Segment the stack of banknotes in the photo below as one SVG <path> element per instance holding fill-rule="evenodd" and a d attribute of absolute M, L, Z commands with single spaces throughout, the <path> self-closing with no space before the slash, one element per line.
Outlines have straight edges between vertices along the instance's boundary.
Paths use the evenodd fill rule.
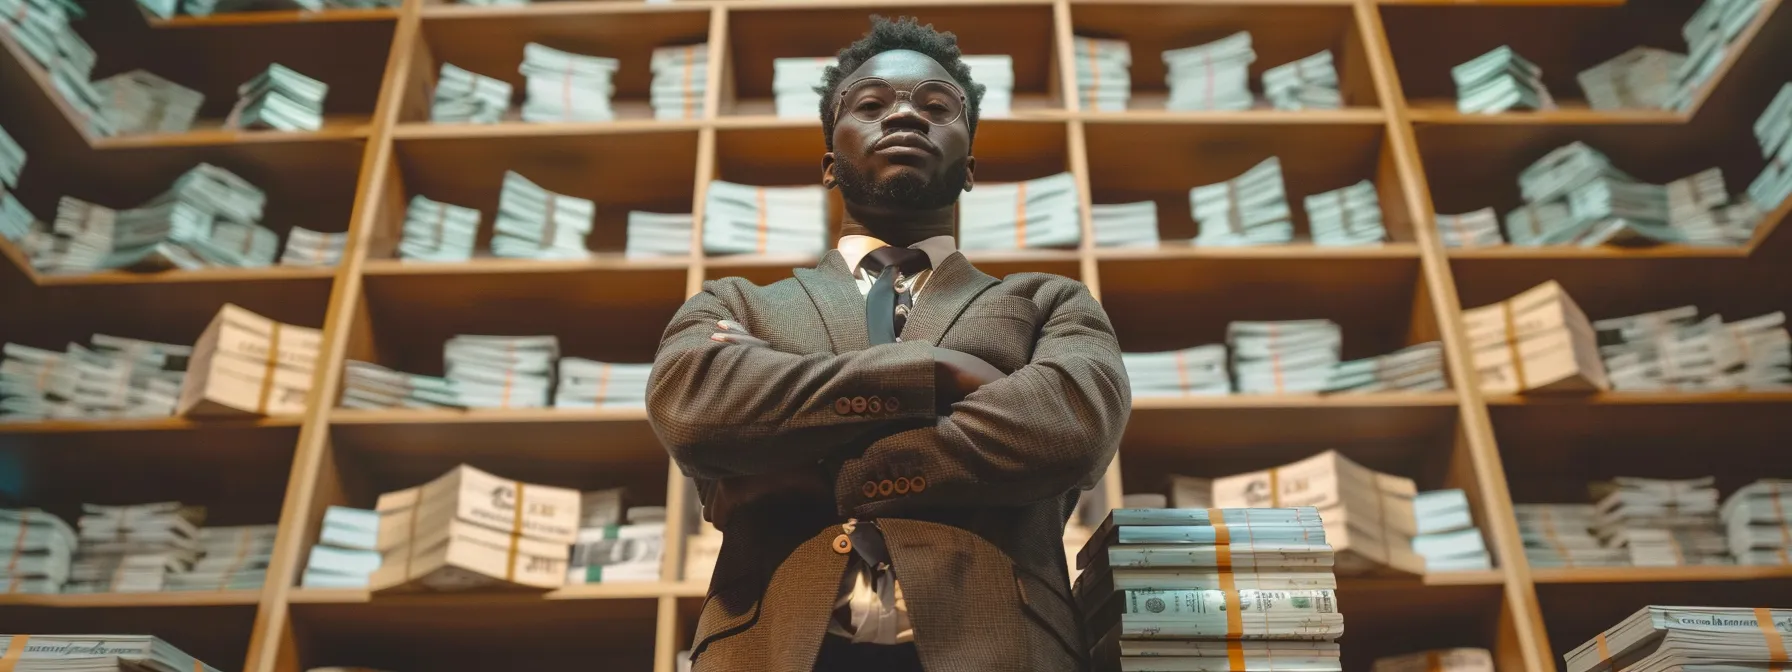
<path fill-rule="evenodd" d="M 1473 648 L 1432 649 L 1431 650 L 1378 658 L 1372 664 L 1370 672 L 1495 672 L 1492 654 L 1487 649 Z"/>
<path fill-rule="evenodd" d="M 614 76 L 620 65 L 618 59 L 584 55 L 553 49 L 537 43 L 525 44 L 524 59 L 518 71 L 526 78 L 526 100 L 522 110 L 522 120 L 530 122 L 561 122 L 608 121 L 615 118 L 611 103 L 614 93 Z"/>
<path fill-rule="evenodd" d="M 108 104 L 101 110 L 108 122 L 119 135 L 165 133 L 183 133 L 191 128 L 205 99 L 203 94 L 170 81 L 145 70 L 134 70 L 94 82 L 94 88 Z"/>
<path fill-rule="evenodd" d="M 1508 46 L 1502 46 L 1451 69 L 1451 74 L 1458 91 L 1458 111 L 1467 114 L 1493 114 L 1521 108 L 1533 110 L 1553 109 L 1556 105 L 1541 80 L 1541 69 L 1520 56 Z"/>
<path fill-rule="evenodd" d="M 651 364 L 610 363 L 575 357 L 563 357 L 558 360 L 558 378 L 552 405 L 558 408 L 644 408 Z"/>
<path fill-rule="evenodd" d="M 1165 51 L 1162 56 L 1166 66 L 1166 83 L 1169 93 L 1166 107 L 1170 110 L 1244 110 L 1253 106 L 1254 98 L 1249 86 L 1249 67 L 1256 59 L 1250 33 L 1240 32 L 1210 43 Z"/>
<path fill-rule="evenodd" d="M 0 636 L 0 656 L 17 665 L 16 672 L 78 671 L 83 672 L 135 672 L 146 670 L 157 672 L 219 672 L 214 668 L 201 662 L 160 638 L 148 635 L 88 634 L 14 634 Z"/>
<path fill-rule="evenodd" d="M 1685 244 L 1739 246 L 1750 242 L 1764 214 L 1752 199 L 1740 195 L 1734 198 L 1729 194 L 1721 169 L 1715 167 L 1666 184 L 1668 204 L 1667 220 L 1672 234 Z"/>
<path fill-rule="evenodd" d="M 0 361 L 0 422 L 24 422 L 51 419 L 87 419 L 173 416 L 192 348 L 95 333 L 91 348 L 70 342 L 62 353 L 13 343 L 4 344 L 5 361 Z"/>
<path fill-rule="evenodd" d="M 553 193 L 513 171 L 507 171 L 504 177 L 491 247 L 493 254 L 500 257 L 540 259 L 584 258 L 589 256 L 586 239 L 593 227 L 595 216 L 595 204 L 590 200 Z"/>
<path fill-rule="evenodd" d="M 1496 212 L 1491 206 L 1478 210 L 1457 214 L 1435 213 L 1434 218 L 1440 239 L 1445 247 L 1456 247 L 1469 248 L 1501 245 L 1504 241 L 1500 233 L 1500 222 Z"/>
<path fill-rule="evenodd" d="M 624 488 L 581 493 L 580 528 L 568 559 L 567 585 L 660 581 L 667 526 L 664 507 L 623 507 Z"/>
<path fill-rule="evenodd" d="M 712 180 L 706 191 L 703 230 L 703 249 L 708 254 L 752 254 L 785 253 L 820 254 L 827 246 L 826 193 L 821 186 L 781 187 L 764 187 Z"/>
<path fill-rule="evenodd" d="M 1776 210 L 1792 193 L 1792 82 L 1783 86 L 1765 111 L 1755 122 L 1753 128 L 1767 165 L 1748 188 L 1747 193 L 1756 206 L 1764 210 Z"/>
<path fill-rule="evenodd" d="M 1604 547 L 1592 532 L 1597 514 L 1592 504 L 1565 503 L 1515 504 L 1514 511 L 1527 560 L 1532 567 L 1553 568 L 1628 566 L 1631 561 L 1625 549 Z"/>
<path fill-rule="evenodd" d="M 328 267 L 337 265 L 340 261 L 347 242 L 347 232 L 326 233 L 313 231 L 299 227 L 293 227 L 288 235 L 285 247 L 280 259 L 280 264 L 290 266 Z"/>
<path fill-rule="evenodd" d="M 999 250 L 1075 246 L 1081 239 L 1080 202 L 1074 177 L 1067 172 L 1042 178 L 1009 184 L 979 184 L 978 188 L 960 196 L 958 246 L 964 250 Z"/>
<path fill-rule="evenodd" d="M 1131 53 L 1129 44 L 1122 40 L 1076 36 L 1073 41 L 1079 103 L 1083 111 L 1115 112 L 1127 109 L 1131 91 L 1130 78 Z"/>
<path fill-rule="evenodd" d="M 1078 556 L 1075 592 L 1097 670 L 1297 669 L 1318 672 L 1342 670 L 1336 638 L 1344 634 L 1344 620 L 1336 600 L 1329 518 L 1322 523 L 1320 512 L 1312 507 L 1281 508 L 1113 509 Z"/>
<path fill-rule="evenodd" d="M 815 89 L 822 85 L 825 69 L 837 63 L 837 59 L 832 57 L 787 57 L 774 59 L 772 91 L 776 113 L 779 118 L 796 119 L 814 119 L 818 114 L 823 95 Z"/>
<path fill-rule="evenodd" d="M 278 322 L 232 304 L 224 305 L 195 345 L 176 410 L 181 416 L 234 418 L 301 414 L 305 409 L 322 340 L 319 330 Z"/>
<path fill-rule="evenodd" d="M 1329 319 L 1253 322 L 1236 320 L 1227 326 L 1227 342 L 1233 357 L 1233 369 L 1238 391 L 1245 394 L 1271 394 L 1317 392 L 1325 388 L 1340 360 L 1342 336 L 1340 327 Z"/>
<path fill-rule="evenodd" d="M 540 408 L 549 406 L 554 364 L 559 357 L 559 340 L 553 336 L 503 336 L 459 335 L 448 340 L 444 347 L 445 377 L 453 386 L 460 405 L 469 408 Z"/>
<path fill-rule="evenodd" d="M 1720 509 L 1720 516 L 1724 523 L 1728 551 L 1737 564 L 1750 565 L 1792 565 L 1792 514 L 1792 502 L 1782 501 L 1792 497 L 1792 481 L 1777 479 L 1761 479 L 1741 488 L 1724 501 Z"/>
<path fill-rule="evenodd" d="M 641 211 L 630 211 L 628 215 L 625 253 L 627 257 L 686 256 L 691 254 L 693 243 L 693 217 L 690 213 L 679 214 L 657 213 Z"/>
<path fill-rule="evenodd" d="M 147 13 L 162 19 L 168 19 L 178 14 L 186 14 L 196 16 L 207 16 L 218 13 L 282 10 L 297 10 L 315 12 L 333 8 L 354 9 L 364 9 L 397 6 L 398 0 L 138 0 L 138 5 Z"/>
<path fill-rule="evenodd" d="M 1343 103 L 1339 80 L 1331 51 L 1327 50 L 1292 62 L 1265 70 L 1261 76 L 1265 94 L 1271 104 L 1278 110 L 1327 109 L 1342 108 Z"/>
<path fill-rule="evenodd" d="M 1094 230 L 1095 244 L 1099 247 L 1156 247 L 1160 242 L 1157 218 L 1157 204 L 1153 201 L 1140 201 L 1131 203 L 1113 204 L 1096 204 L 1091 206 L 1091 217 Z"/>
<path fill-rule="evenodd" d="M 1413 552 L 1423 558 L 1426 573 L 1492 569 L 1492 562 L 1483 535 L 1475 523 L 1465 491 L 1458 489 L 1418 492 L 1413 499 L 1417 526 L 1412 541 Z"/>
<path fill-rule="evenodd" d="M 1711 391 L 1730 390 L 1792 390 L 1792 336 L 1788 335 L 1783 311 L 1726 323 L 1721 315 L 1713 314 L 1699 320 L 1699 308 L 1691 305 L 1593 322 L 1600 344 L 1599 350 L 1614 389 L 1644 391 L 1681 390 Z"/>
<path fill-rule="evenodd" d="M 1633 566 L 1669 566 L 1731 564 L 1723 526 L 1719 516 L 1719 495 L 1712 477 L 1677 480 L 1619 477 L 1609 482 L 1593 483 L 1590 489 L 1596 501 L 1594 532 L 1605 548 L 1624 549 Z"/>
<path fill-rule="evenodd" d="M 355 589 L 368 587 L 372 575 L 381 565 L 381 556 L 377 548 L 380 519 L 378 512 L 341 506 L 330 506 L 326 511 L 320 529 L 318 541 L 310 550 L 301 580 L 301 587 L 327 589 Z"/>
<path fill-rule="evenodd" d="M 1122 360 L 1127 372 L 1133 397 L 1162 396 L 1199 396 L 1230 395 L 1233 389 L 1227 368 L 1227 347 L 1218 343 L 1171 351 L 1138 353 L 1122 353 Z"/>
<path fill-rule="evenodd" d="M 277 63 L 237 88 L 239 99 L 226 121 L 226 126 L 250 129 L 258 128 L 285 131 L 315 131 L 322 128 L 324 103 L 328 93 L 328 85 Z"/>
<path fill-rule="evenodd" d="M 580 495 L 577 491 L 502 478 L 463 464 L 434 481 L 413 488 L 382 494 L 375 505 L 380 517 L 376 546 L 383 562 L 370 579 L 373 590 L 412 589 L 451 591 L 489 587 L 552 589 L 566 584 L 569 549 L 578 537 Z"/>
<path fill-rule="evenodd" d="M 1379 244 L 1387 238 L 1377 191 L 1374 184 L 1367 179 L 1346 187 L 1305 197 L 1304 202 L 1313 241 L 1317 246 L 1358 246 Z"/>
<path fill-rule="evenodd" d="M 73 529 L 58 516 L 36 509 L 0 509 L 0 554 L 9 558 L 9 562 L 0 568 L 0 592 L 11 594 L 49 594 L 61 592 L 69 578 L 72 559 L 77 545 L 77 537 Z"/>
<path fill-rule="evenodd" d="M 1657 670 L 1750 670 L 1778 668 L 1786 658 L 1787 644 L 1783 633 L 1792 632 L 1792 609 L 1646 606 L 1616 625 L 1565 654 L 1565 672 L 1592 672 L 1599 669 L 1614 672 L 1649 672 Z"/>
<path fill-rule="evenodd" d="M 114 134 L 115 130 L 103 112 L 106 100 L 93 85 L 90 75 L 97 61 L 97 54 L 71 26 L 70 21 L 85 17 L 85 10 L 73 0 L 0 0 L 0 32 L 7 32 L 29 56 L 49 71 L 52 87 L 82 121 L 84 132 L 91 136 L 106 137 Z"/>
<path fill-rule="evenodd" d="M 1736 39 L 1758 16 L 1764 4 L 1761 0 L 1706 0 L 1683 26 L 1682 33 L 1688 45 L 1689 54 L 1676 73 L 1677 91 L 1669 106 L 1677 110 L 1688 109 L 1727 57 Z"/>
<path fill-rule="evenodd" d="M 650 102 L 657 120 L 696 119 L 704 116 L 708 74 L 708 48 L 706 43 L 684 45 L 675 45 L 656 48 L 652 53 L 650 63 L 652 77 L 650 87 Z"/>
<path fill-rule="evenodd" d="M 1664 109 L 1670 106 L 1677 93 L 1677 74 L 1687 60 L 1686 55 L 1651 47 L 1639 46 L 1578 74 L 1577 79 L 1591 108 L 1599 110 L 1638 109 Z"/>
<path fill-rule="evenodd" d="M 413 196 L 408 206 L 398 251 L 402 259 L 437 262 L 458 262 L 470 259 L 475 249 L 482 213 L 474 209 L 432 200 L 420 194 Z"/>
<path fill-rule="evenodd" d="M 513 88 L 509 82 L 479 74 L 444 61 L 440 70 L 432 96 L 431 121 L 438 123 L 466 123 L 489 124 L 502 122 L 509 109 Z"/>
<path fill-rule="evenodd" d="M 271 560 L 277 525 L 247 525 L 249 526 L 201 527 L 196 538 L 200 556 L 188 571 L 167 575 L 164 590 L 189 591 L 258 590 L 265 584 L 268 564 Z"/>
<path fill-rule="evenodd" d="M 980 118 L 998 118 L 1011 116 L 1014 81 L 1012 56 L 1006 55 L 964 55 L 961 59 L 970 70 L 972 82 L 985 88 L 977 111 Z"/>
<path fill-rule="evenodd" d="M 1342 362 L 1333 367 L 1321 391 L 1327 393 L 1359 394 L 1393 392 L 1434 392 L 1448 390 L 1448 381 L 1445 375 L 1441 342 L 1433 341 L 1407 347 L 1386 355 Z"/>
<path fill-rule="evenodd" d="M 0 191 L 12 188 L 16 188 L 27 160 L 27 154 L 23 148 L 4 128 L 0 126 Z"/>
<path fill-rule="evenodd" d="M 444 377 L 405 373 L 365 361 L 349 360 L 345 362 L 344 387 L 340 405 L 345 408 L 368 409 L 409 408 L 441 408 L 462 406 L 457 383 Z"/>
<path fill-rule="evenodd" d="M 1747 243 L 1761 217 L 1758 208 L 1746 199 L 1730 198 L 1720 168 L 1709 169 L 1664 185 L 1642 183 L 1614 166 L 1606 155 L 1578 141 L 1555 149 L 1519 173 L 1520 191 L 1527 203 L 1505 216 L 1505 232 L 1513 245 L 1597 245 L 1609 243 L 1668 243 L 1731 246 Z"/>
<path fill-rule="evenodd" d="M 29 232 L 24 242 L 35 269 L 48 273 L 85 273 L 107 269 L 160 270 L 172 268 L 190 269 L 209 266 L 258 267 L 272 265 L 279 250 L 279 235 L 259 224 L 267 199 L 262 191 L 228 170 L 202 163 L 176 180 L 169 190 L 137 208 L 120 211 L 65 196 L 60 202 L 56 219 L 49 231 Z"/>
<path fill-rule="evenodd" d="M 1191 213 L 1199 228 L 1198 235 L 1190 242 L 1197 246 L 1247 246 L 1285 244 L 1293 241 L 1294 230 L 1280 163 L 1278 157 L 1270 157 L 1234 179 L 1221 183 L 1195 187 L 1190 190 Z"/>
<path fill-rule="evenodd" d="M 12 194 L 10 190 L 16 188 L 27 160 L 27 152 L 0 126 L 0 238 L 10 241 L 20 242 L 31 232 L 39 227 L 33 215 Z"/>
<path fill-rule="evenodd" d="M 78 519 L 79 543 L 71 567 L 70 582 L 64 590 L 70 593 L 157 592 L 169 589 L 168 576 L 190 571 L 202 554 L 197 537 L 206 512 L 202 507 L 185 506 L 178 502 L 162 502 L 148 504 L 120 506 L 83 505 L 83 515 Z"/>
<path fill-rule="evenodd" d="M 1611 386 L 1597 348 L 1597 337 L 1590 321 L 1559 284 L 1551 280 L 1499 303 L 1463 311 L 1462 317 L 1484 393 L 1509 394 L 1540 392 L 1588 392 L 1608 390 Z"/>

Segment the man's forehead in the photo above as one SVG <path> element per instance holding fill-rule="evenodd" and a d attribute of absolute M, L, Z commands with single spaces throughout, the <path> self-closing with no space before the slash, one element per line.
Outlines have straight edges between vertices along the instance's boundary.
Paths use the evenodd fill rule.
<path fill-rule="evenodd" d="M 893 83 L 916 82 L 931 79 L 940 79 L 951 80 L 951 75 L 940 63 L 925 54 L 910 50 L 890 50 L 878 54 L 869 59 L 845 79 L 848 82 L 866 77 L 880 77 Z"/>

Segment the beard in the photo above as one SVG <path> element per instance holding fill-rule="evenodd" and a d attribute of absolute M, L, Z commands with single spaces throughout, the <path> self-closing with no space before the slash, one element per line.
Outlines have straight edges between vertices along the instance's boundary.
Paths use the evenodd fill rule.
<path fill-rule="evenodd" d="M 936 210 L 954 204 L 968 179 L 968 168 L 962 160 L 946 166 L 940 174 L 930 179 L 908 170 L 885 179 L 877 179 L 868 167 L 862 166 L 842 156 L 836 155 L 836 184 L 845 200 L 854 204 L 892 210 Z"/>

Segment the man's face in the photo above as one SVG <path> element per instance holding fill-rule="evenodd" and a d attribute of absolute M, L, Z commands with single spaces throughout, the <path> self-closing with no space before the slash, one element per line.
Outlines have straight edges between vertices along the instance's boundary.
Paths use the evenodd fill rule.
<path fill-rule="evenodd" d="M 862 106 L 868 111 L 859 116 L 874 116 L 879 104 L 854 99 L 861 87 L 854 87 L 866 78 L 880 78 L 898 92 L 911 91 L 928 80 L 947 81 L 956 92 L 959 85 L 939 62 L 917 51 L 896 50 L 879 53 L 846 77 L 832 94 L 837 121 L 833 134 L 834 151 L 823 157 L 824 172 L 831 173 L 845 200 L 854 205 L 898 212 L 932 210 L 950 206 L 970 183 L 974 160 L 970 155 L 968 111 L 946 125 L 935 125 L 916 108 L 928 105 L 919 93 L 911 105 L 907 100 L 886 110 L 889 114 L 880 121 L 865 122 L 853 113 Z"/>

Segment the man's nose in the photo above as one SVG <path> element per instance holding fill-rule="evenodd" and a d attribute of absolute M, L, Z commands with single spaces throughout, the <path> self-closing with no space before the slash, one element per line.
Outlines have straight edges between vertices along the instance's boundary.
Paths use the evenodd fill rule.
<path fill-rule="evenodd" d="M 893 128 L 906 128 L 926 133 L 931 125 L 926 119 L 922 117 L 912 101 L 900 100 L 893 105 L 890 113 L 882 123 L 886 130 Z"/>

